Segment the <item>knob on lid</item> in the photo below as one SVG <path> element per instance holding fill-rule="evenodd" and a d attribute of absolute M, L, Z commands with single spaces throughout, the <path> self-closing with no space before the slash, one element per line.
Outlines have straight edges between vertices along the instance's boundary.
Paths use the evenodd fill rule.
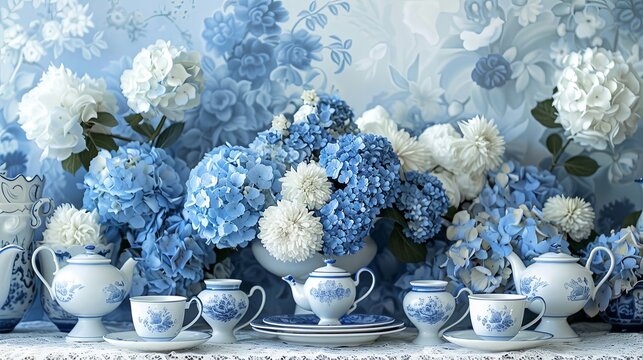
<path fill-rule="evenodd" d="M 337 261 L 334 259 L 325 259 L 324 262 L 326 265 L 322 267 L 318 268 L 309 275 L 314 276 L 320 276 L 322 275 L 339 277 L 342 276 L 350 276 L 350 274 L 344 270 L 334 265 Z"/>
<path fill-rule="evenodd" d="M 103 256 L 96 253 L 96 245 L 87 245 L 83 247 L 86 252 L 75 255 L 71 259 L 67 260 L 68 263 L 77 264 L 95 264 L 110 263 L 111 260 Z"/>

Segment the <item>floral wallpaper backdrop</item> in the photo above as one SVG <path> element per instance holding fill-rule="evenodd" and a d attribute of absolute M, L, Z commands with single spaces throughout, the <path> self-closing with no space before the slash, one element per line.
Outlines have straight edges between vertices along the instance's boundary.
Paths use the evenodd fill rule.
<path fill-rule="evenodd" d="M 431 1 L 329 0 L 298 1 L 248 0 L 209 1 L 169 0 L 159 1 L 9 0 L 0 3 L 1 42 L 0 63 L 0 163 L 6 163 L 9 175 L 45 173 L 47 180 L 46 193 L 58 201 L 82 205 L 82 170 L 74 176 L 66 173 L 55 159 L 40 160 L 40 151 L 25 136 L 17 121 L 18 102 L 50 64 L 62 64 L 78 73 L 106 79 L 107 85 L 117 97 L 120 116 L 129 111 L 120 89 L 120 73 L 130 67 L 135 53 L 161 38 L 201 53 L 205 84 L 200 106 L 186 113 L 186 131 L 171 150 L 193 167 L 207 150 L 224 143 L 245 145 L 270 124 L 273 114 L 293 111 L 302 88 L 315 88 L 326 93 L 337 93 L 350 104 L 358 115 L 377 104 L 385 107 L 398 124 L 419 135 L 428 124 L 454 122 L 481 114 L 495 120 L 507 143 L 507 156 L 523 163 L 550 167 L 549 139 L 558 129 L 545 127 L 531 115 L 538 103 L 551 97 L 567 53 L 593 46 L 619 51 L 642 75 L 643 0 L 435 0 Z M 600 167 L 590 176 L 570 176 L 561 165 L 553 170 L 568 193 L 580 195 L 592 202 L 597 213 L 597 227 L 602 233 L 619 226 L 624 217 L 641 207 L 639 190 L 632 180 L 643 175 L 639 159 L 643 146 L 640 129 L 615 149 L 594 147 L 590 155 Z M 398 263 L 388 250 L 382 249 L 371 266 L 378 271 L 380 285 L 363 306 L 373 312 L 400 313 L 398 304 L 409 279 L 445 271 L 436 263 L 420 267 Z M 223 264 L 234 276 L 267 286 L 273 297 L 285 300 L 269 304 L 268 312 L 288 311 L 293 306 L 289 291 L 281 280 L 262 271 L 247 248 Z M 588 152 L 573 142 L 564 157 Z"/>

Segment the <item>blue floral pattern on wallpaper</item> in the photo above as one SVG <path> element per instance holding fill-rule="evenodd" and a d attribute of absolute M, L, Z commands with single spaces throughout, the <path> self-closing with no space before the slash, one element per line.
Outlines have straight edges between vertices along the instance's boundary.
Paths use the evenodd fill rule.
<path fill-rule="evenodd" d="M 225 143 L 245 144 L 268 125 L 274 113 L 291 112 L 302 88 L 314 88 L 327 93 L 337 92 L 354 108 L 356 115 L 377 104 L 385 106 L 400 125 L 419 133 L 430 123 L 454 122 L 480 113 L 495 120 L 508 143 L 508 155 L 525 163 L 546 165 L 550 158 L 544 144 L 549 132 L 534 120 L 529 111 L 541 100 L 550 98 L 565 55 L 592 45 L 618 50 L 643 74 L 642 44 L 643 18 L 640 0 L 589 0 L 581 2 L 569 0 L 418 0 L 396 1 L 362 0 L 236 0 L 220 1 L 173 0 L 129 2 L 122 0 L 93 1 L 10 0 L 0 3 L 0 21 L 4 30 L 0 55 L 0 162 L 6 163 L 8 175 L 44 173 L 47 179 L 46 196 L 80 205 L 82 192 L 73 190 L 84 174 L 68 175 L 55 160 L 40 160 L 40 151 L 24 135 L 17 123 L 17 104 L 25 92 L 32 88 L 48 64 L 64 64 L 78 73 L 103 78 L 119 100 L 119 116 L 130 112 L 120 92 L 120 75 L 140 49 L 154 42 L 159 37 L 201 52 L 205 84 L 201 105 L 187 114 L 185 133 L 172 150 L 192 166 L 213 146 Z M 599 230 L 606 231 L 620 224 L 623 217 L 642 205 L 629 195 L 640 190 L 630 180 L 643 175 L 639 159 L 643 144 L 642 130 L 625 141 L 616 153 L 600 152 L 594 156 L 602 167 L 591 177 L 572 177 L 556 169 L 567 190 L 591 200 L 597 210 Z M 432 274 L 432 268 L 398 264 L 388 250 L 381 249 L 372 267 L 379 270 L 380 287 L 363 303 L 364 308 L 401 315 L 399 279 L 415 274 Z M 270 312 L 287 311 L 293 306 L 287 290 L 279 279 L 268 274 L 261 280 L 279 301 Z M 248 250 L 233 258 L 234 276 L 241 276 L 257 266 Z"/>

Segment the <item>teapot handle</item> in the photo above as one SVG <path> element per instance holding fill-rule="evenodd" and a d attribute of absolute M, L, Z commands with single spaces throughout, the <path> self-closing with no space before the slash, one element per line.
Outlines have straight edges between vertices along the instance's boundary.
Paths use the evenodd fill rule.
<path fill-rule="evenodd" d="M 444 333 L 464 320 L 468 315 L 470 311 L 470 306 L 468 303 L 465 313 L 456 321 L 448 326 L 447 326 L 439 331 L 438 336 L 439 337 L 441 338 Z M 460 290 L 455 297 L 456 299 L 460 297 L 461 294 L 465 292 L 473 296 L 473 292 L 468 288 L 465 287 L 461 289 Z"/>
<path fill-rule="evenodd" d="M 360 275 L 364 272 L 368 272 L 372 278 L 372 282 L 370 287 L 366 293 L 355 301 L 348 311 L 347 314 L 349 314 L 353 312 L 356 308 L 358 303 L 366 298 L 372 291 L 375 285 L 375 276 L 373 272 L 369 269 L 367 268 L 362 268 L 356 273 L 354 282 L 356 287 L 359 285 L 360 279 L 359 281 Z"/>
<path fill-rule="evenodd" d="M 55 266 L 55 270 L 53 274 L 56 274 L 60 270 L 56 255 L 53 249 L 46 246 L 40 246 L 33 252 L 31 260 L 32 266 L 35 273 L 42 282 L 49 292 L 51 298 L 55 300 L 55 295 L 53 289 L 53 281 L 52 284 L 47 283 L 47 282 L 42 274 L 39 270 L 37 266 L 37 261 L 36 263 L 37 256 L 40 251 L 45 250 L 49 251 L 52 255 L 54 262 Z"/>
<path fill-rule="evenodd" d="M 590 254 L 588 258 L 587 262 L 585 266 L 591 273 L 591 266 L 593 259 L 598 251 L 603 251 L 607 253 L 610 259 L 610 265 L 609 269 L 602 279 L 596 284 L 594 289 L 591 295 L 591 299 L 594 300 L 597 293 L 600 287 L 607 281 L 613 270 L 615 266 L 615 259 L 613 253 L 607 248 L 602 246 L 598 246 L 593 249 Z"/>

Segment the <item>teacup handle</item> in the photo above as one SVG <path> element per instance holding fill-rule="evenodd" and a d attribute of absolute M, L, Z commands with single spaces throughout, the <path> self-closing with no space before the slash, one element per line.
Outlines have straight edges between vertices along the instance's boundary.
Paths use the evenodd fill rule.
<path fill-rule="evenodd" d="M 41 198 L 33 204 L 31 211 L 31 227 L 35 229 L 39 228 L 42 224 L 42 220 L 41 217 L 46 217 L 50 215 L 53 211 L 55 206 L 54 201 L 50 198 Z M 45 206 L 43 209 L 44 204 L 49 206 Z"/>
<path fill-rule="evenodd" d="M 465 313 L 455 322 L 439 331 L 438 333 L 438 337 L 442 337 L 443 333 L 445 332 L 458 324 L 465 319 L 468 315 L 470 311 L 470 306 L 468 303 L 467 306 Z M 473 292 L 469 289 L 465 287 L 459 291 L 455 297 L 457 299 L 462 294 L 466 292 L 470 295 L 473 295 Z"/>
<path fill-rule="evenodd" d="M 252 287 L 248 295 L 249 299 L 252 296 L 255 291 L 257 291 L 261 292 L 262 296 L 262 300 L 260 306 L 258 310 L 253 317 L 243 324 L 239 326 L 236 327 L 233 331 L 233 333 L 235 333 L 239 330 L 245 327 L 258 317 L 263 309 L 265 304 L 266 296 L 264 289 L 260 286 L 257 285 Z"/>
<path fill-rule="evenodd" d="M 538 300 L 538 301 L 542 302 L 543 306 L 541 311 L 535 319 L 520 328 L 521 331 L 526 329 L 530 327 L 540 320 L 544 315 L 546 311 L 546 303 L 543 298 L 539 296 L 535 296 L 530 300 L 526 303 L 526 308 L 530 306 L 533 302 Z"/>
<path fill-rule="evenodd" d="M 356 273 L 354 282 L 356 287 L 359 285 L 360 280 L 360 275 L 364 272 L 368 272 L 372 278 L 372 282 L 370 287 L 366 293 L 355 301 L 351 307 L 349 309 L 347 313 L 348 314 L 352 313 L 356 308 L 358 303 L 363 300 L 371 293 L 374 288 L 375 284 L 375 276 L 373 272 L 369 269 L 367 268 L 362 268 Z"/>
<path fill-rule="evenodd" d="M 184 331 L 189 328 L 193 325 L 198 321 L 202 314 L 203 308 L 201 300 L 198 297 L 194 296 L 187 302 L 185 306 L 185 310 L 189 309 L 192 303 L 195 302 L 197 306 L 198 312 L 197 316 L 188 324 L 180 329 L 182 330 L 180 331 Z"/>
<path fill-rule="evenodd" d="M 610 259 L 610 265 L 609 269 L 602 279 L 596 284 L 594 289 L 591 295 L 591 299 L 594 300 L 597 293 L 600 287 L 607 281 L 609 277 L 612 273 L 615 266 L 615 259 L 613 254 L 608 248 L 601 246 L 596 246 L 591 252 L 586 263 L 585 267 L 591 271 L 591 266 L 593 259 L 598 251 L 603 251 L 607 253 Z"/>

